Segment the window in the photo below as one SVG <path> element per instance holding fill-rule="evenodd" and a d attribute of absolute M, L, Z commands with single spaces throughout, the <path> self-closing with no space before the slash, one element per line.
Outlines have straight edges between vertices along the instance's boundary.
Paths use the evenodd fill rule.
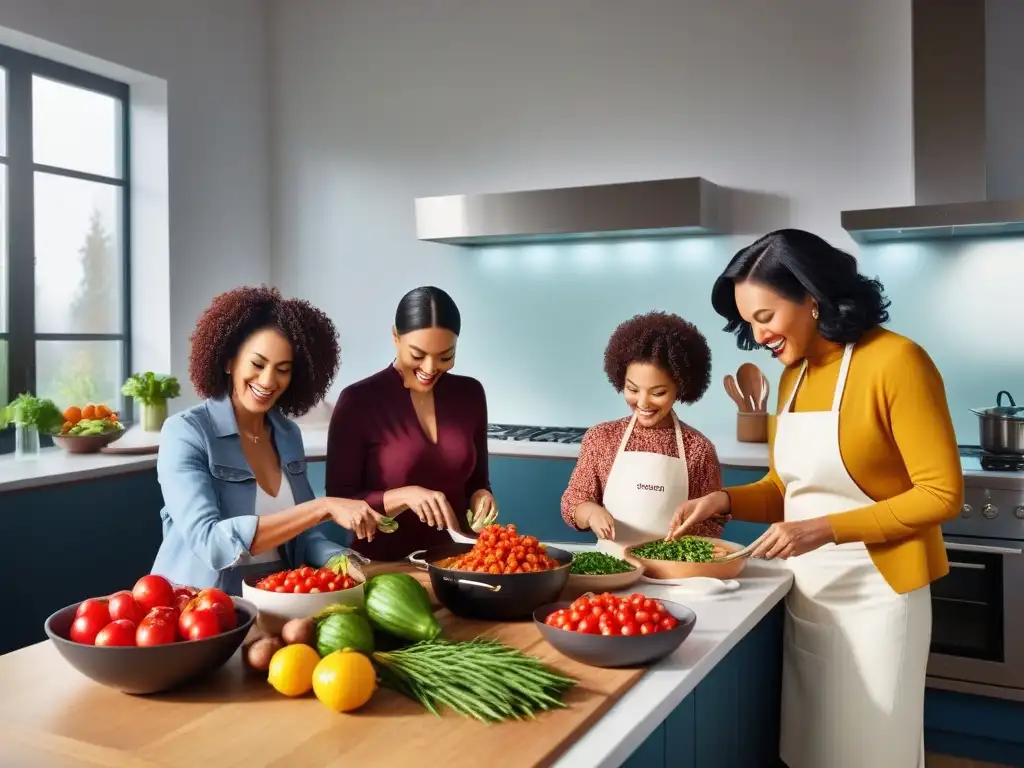
<path fill-rule="evenodd" d="M 0 405 L 23 391 L 51 398 L 61 407 L 89 402 L 104 402 L 130 418 L 119 388 L 130 371 L 128 85 L 0 45 Z"/>

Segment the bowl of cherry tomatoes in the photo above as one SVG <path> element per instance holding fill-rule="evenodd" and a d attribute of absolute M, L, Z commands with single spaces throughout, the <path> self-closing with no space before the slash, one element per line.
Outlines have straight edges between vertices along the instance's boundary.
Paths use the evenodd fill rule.
<path fill-rule="evenodd" d="M 571 602 L 561 601 L 540 607 L 533 614 L 534 621 L 546 641 L 567 657 L 591 666 L 610 668 L 639 666 L 653 662 L 674 652 L 690 634 L 696 622 L 696 615 L 691 609 L 674 602 L 654 599 L 638 593 L 622 597 L 605 593 L 584 595 Z"/>
<path fill-rule="evenodd" d="M 209 673 L 223 665 L 241 646 L 257 615 L 257 608 L 246 600 L 232 597 L 217 589 L 196 589 L 174 585 L 159 575 L 152 574 L 140 578 L 132 589 L 87 599 L 56 611 L 45 621 L 44 630 L 62 657 L 83 675 L 103 685 L 131 694 L 151 694 L 171 689 Z"/>
<path fill-rule="evenodd" d="M 258 627 L 271 634 L 278 634 L 285 623 L 293 619 L 311 617 L 331 604 L 344 604 L 362 607 L 364 603 L 364 587 L 362 575 L 354 571 L 339 573 L 328 568 L 302 567 L 261 576 L 247 576 L 242 583 L 242 596 L 259 609 Z"/>

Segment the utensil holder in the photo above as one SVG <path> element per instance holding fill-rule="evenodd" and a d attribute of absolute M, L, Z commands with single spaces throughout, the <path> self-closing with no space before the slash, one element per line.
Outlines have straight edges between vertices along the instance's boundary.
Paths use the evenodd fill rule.
<path fill-rule="evenodd" d="M 736 438 L 739 442 L 750 443 L 768 443 L 768 414 L 764 412 L 737 412 Z"/>

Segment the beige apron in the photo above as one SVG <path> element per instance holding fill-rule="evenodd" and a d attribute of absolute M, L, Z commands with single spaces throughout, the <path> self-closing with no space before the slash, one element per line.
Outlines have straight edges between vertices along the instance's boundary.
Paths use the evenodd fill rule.
<path fill-rule="evenodd" d="M 636 414 L 631 418 L 621 442 L 604 489 L 602 505 L 610 512 L 615 521 L 615 541 L 599 540 L 598 550 L 621 557 L 625 547 L 665 538 L 676 509 L 687 500 L 689 491 L 688 476 L 680 424 L 675 414 L 671 412 L 679 457 L 675 457 L 654 453 L 625 450 L 636 424 Z"/>
<path fill-rule="evenodd" d="M 786 600 L 780 757 L 792 768 L 924 768 L 923 719 L 925 680 L 931 633 L 931 604 L 928 586 L 905 595 L 895 593 L 874 565 L 863 542 L 829 545 L 787 561 L 794 575 L 794 584 Z M 852 480 L 841 457 L 839 438 L 839 412 L 854 345 L 846 345 L 831 411 L 795 413 L 789 412 L 806 370 L 806 361 L 785 406 L 779 414 L 774 445 L 774 466 L 785 487 L 785 521 L 799 521 L 867 506 L 874 502 Z"/>

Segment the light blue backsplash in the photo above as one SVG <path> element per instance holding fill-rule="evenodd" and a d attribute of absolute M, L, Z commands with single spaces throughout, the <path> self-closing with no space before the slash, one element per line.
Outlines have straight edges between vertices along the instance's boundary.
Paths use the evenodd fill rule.
<path fill-rule="evenodd" d="M 747 360 L 759 365 L 776 385 L 780 369 L 764 352 L 742 353 L 721 329 L 724 321 L 712 311 L 709 299 L 712 283 L 733 253 L 753 238 L 698 237 L 593 243 L 512 246 L 464 249 L 464 263 L 438 277 L 459 301 L 466 322 L 459 348 L 459 372 L 479 377 L 487 388 L 491 422 L 586 426 L 624 414 L 624 406 L 605 379 L 602 367 L 603 348 L 616 324 L 636 313 L 658 308 L 679 313 L 704 330 L 713 351 L 713 385 L 702 402 L 679 412 L 683 418 L 712 436 L 734 432 L 734 410 L 721 385 L 722 377 Z M 998 389 L 1009 389 L 1024 402 L 1024 349 L 1015 334 L 1024 327 L 1024 237 L 878 244 L 856 250 L 864 273 L 881 278 L 892 301 L 890 328 L 917 340 L 932 355 L 944 376 L 958 437 L 961 443 L 978 443 L 976 417 L 967 409 L 993 403 Z"/>

